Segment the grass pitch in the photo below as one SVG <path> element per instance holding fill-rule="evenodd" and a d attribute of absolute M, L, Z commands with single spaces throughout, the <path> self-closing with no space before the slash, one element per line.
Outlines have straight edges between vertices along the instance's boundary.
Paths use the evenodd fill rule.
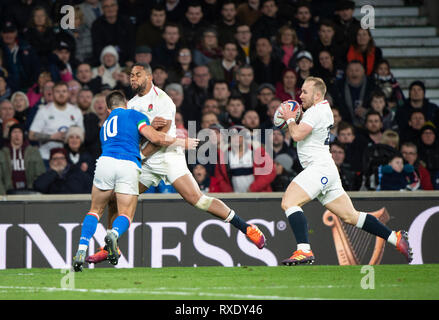
<path fill-rule="evenodd" d="M 0 270 L 0 299 L 120 299 L 151 299 L 196 300 L 200 299 L 217 300 L 249 299 L 254 300 L 341 299 L 439 299 L 439 264 L 428 264 L 426 265 L 383 265 L 373 266 L 373 274 L 368 270 L 362 270 L 362 266 L 325 266 L 265 267 L 200 267 L 162 268 L 158 269 L 146 268 L 122 269 L 107 268 L 103 269 L 84 269 L 83 273 L 63 273 L 58 269 L 16 269 Z M 374 286 L 374 289 L 363 289 L 362 285 Z M 72 287 L 62 288 L 63 283 Z"/>

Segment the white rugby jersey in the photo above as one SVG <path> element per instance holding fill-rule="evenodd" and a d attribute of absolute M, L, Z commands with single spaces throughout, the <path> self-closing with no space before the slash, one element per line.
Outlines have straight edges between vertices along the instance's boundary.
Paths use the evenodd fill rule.
<path fill-rule="evenodd" d="M 315 164 L 324 165 L 329 163 L 333 164 L 333 160 L 329 150 L 330 130 L 334 123 L 333 114 L 328 101 L 324 100 L 323 101 L 314 105 L 305 111 L 301 120 L 303 122 L 309 125 L 313 128 L 311 133 L 304 139 L 297 142 L 297 151 L 300 162 L 303 168 L 305 168 L 311 164 Z"/>
<path fill-rule="evenodd" d="M 83 116 L 80 109 L 76 106 L 69 103 L 66 104 L 66 107 L 63 111 L 56 108 L 53 102 L 52 102 L 45 105 L 40 106 L 31 125 L 29 130 L 32 131 L 51 135 L 59 131 L 62 132 L 67 132 L 70 126 L 76 125 L 84 129 L 83 122 Z M 50 150 L 53 148 L 62 148 L 64 144 L 62 142 L 50 141 L 49 142 L 42 144 L 39 148 L 41 156 L 45 160 L 49 160 L 50 156 Z"/>
<path fill-rule="evenodd" d="M 146 115 L 152 124 L 154 118 L 158 116 L 168 120 L 172 120 L 171 126 L 167 134 L 173 137 L 176 137 L 176 129 L 175 122 L 176 106 L 172 100 L 164 91 L 157 87 L 153 85 L 150 90 L 147 94 L 141 97 L 137 95 L 135 96 L 128 102 L 127 107 L 129 109 L 133 109 L 142 113 Z M 158 157 L 165 152 L 166 148 L 167 147 L 163 147 L 152 155 L 149 159 L 150 160 Z"/>

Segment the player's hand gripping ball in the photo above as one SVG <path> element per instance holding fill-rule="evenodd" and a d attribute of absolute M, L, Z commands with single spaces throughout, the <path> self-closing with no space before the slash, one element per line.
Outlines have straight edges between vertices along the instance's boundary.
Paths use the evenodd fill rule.
<path fill-rule="evenodd" d="M 297 101 L 293 100 L 288 100 L 281 103 L 275 112 L 273 121 L 275 126 L 281 130 L 286 131 L 288 127 L 286 120 L 291 119 L 289 118 L 294 118 L 295 122 L 299 123 L 302 115 L 302 111 L 301 106 Z"/>

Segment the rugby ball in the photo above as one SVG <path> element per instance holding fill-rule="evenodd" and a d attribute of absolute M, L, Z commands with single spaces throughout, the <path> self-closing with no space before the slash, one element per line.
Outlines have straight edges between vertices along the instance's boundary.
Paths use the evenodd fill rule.
<path fill-rule="evenodd" d="M 301 116 L 301 109 L 300 105 L 297 101 L 293 100 L 288 100 L 281 103 L 275 112 L 273 122 L 276 127 L 284 131 L 288 130 L 288 126 L 285 120 L 279 117 L 279 115 L 281 111 L 282 106 L 286 104 L 289 106 L 291 111 L 299 110 L 298 111 L 296 117 L 296 121 L 297 123 Z"/>

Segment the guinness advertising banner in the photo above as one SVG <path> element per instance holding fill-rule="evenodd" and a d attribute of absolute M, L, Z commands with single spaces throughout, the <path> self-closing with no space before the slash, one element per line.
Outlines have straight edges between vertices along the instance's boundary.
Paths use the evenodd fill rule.
<path fill-rule="evenodd" d="M 204 266 L 279 265 L 282 260 L 290 256 L 296 248 L 296 242 L 285 215 L 280 206 L 282 194 L 274 194 L 216 195 L 221 198 L 243 218 L 259 226 L 267 238 L 266 248 L 259 250 L 231 225 L 185 203 L 179 196 L 141 197 L 138 204 L 135 218 L 126 234 L 120 240 L 122 255 L 116 268 L 147 267 Z M 17 200 L 12 197 L 0 203 L 0 269 L 13 268 L 63 268 L 70 264 L 77 248 L 81 230 L 81 224 L 90 204 L 89 195 L 72 198 L 68 196 L 48 197 L 41 196 L 37 199 L 29 198 Z M 309 226 L 310 242 L 318 264 L 405 264 L 403 256 L 391 245 L 354 227 L 344 224 L 315 200 L 303 207 Z M 373 214 L 393 230 L 406 229 L 409 233 L 409 238 L 414 254 L 413 264 L 439 263 L 439 197 L 423 193 L 407 196 L 384 196 L 376 197 L 377 193 L 352 193 L 353 203 L 357 209 Z M 107 214 L 105 213 L 98 226 L 94 239 L 90 244 L 89 252 L 93 252 L 103 245 L 106 232 Z M 92 265 L 87 267 L 111 267 L 107 262 L 96 266 Z"/>

